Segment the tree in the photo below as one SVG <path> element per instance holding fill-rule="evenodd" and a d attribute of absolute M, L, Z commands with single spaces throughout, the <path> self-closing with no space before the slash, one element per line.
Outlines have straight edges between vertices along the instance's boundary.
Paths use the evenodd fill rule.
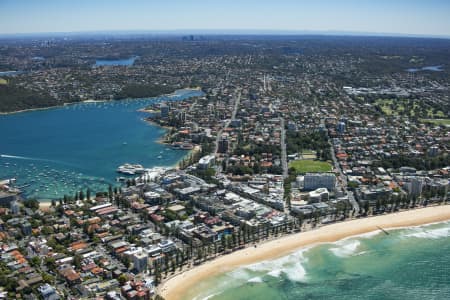
<path fill-rule="evenodd" d="M 225 250 L 226 246 L 226 242 L 225 237 L 227 236 L 223 235 L 221 238 L 221 241 L 222 251 Z"/>
<path fill-rule="evenodd" d="M 364 204 L 364 210 L 366 215 L 370 214 L 369 213 L 369 201 L 365 201 Z"/>
<path fill-rule="evenodd" d="M 161 272 L 160 268 L 159 263 L 155 262 L 154 279 L 155 286 L 159 285 L 159 284 L 161 281 Z"/>
<path fill-rule="evenodd" d="M 44 273 L 41 273 L 43 280 L 45 283 L 49 283 L 50 284 L 54 282 L 54 277 L 51 275 L 47 273 L 43 272 Z"/>
<path fill-rule="evenodd" d="M 108 196 L 110 201 L 112 202 L 113 196 L 113 192 L 112 187 L 113 186 L 109 185 L 108 190 Z"/>
<path fill-rule="evenodd" d="M 125 274 L 121 274 L 117 279 L 121 287 L 122 286 L 128 281 L 128 280 L 127 276 Z"/>
<path fill-rule="evenodd" d="M 203 250 L 200 246 L 200 248 L 197 248 L 197 259 L 200 260 L 203 258 Z"/>
<path fill-rule="evenodd" d="M 89 202 L 91 197 L 91 192 L 89 188 L 88 188 L 86 192 L 86 197 Z"/>
<path fill-rule="evenodd" d="M 180 251 L 178 250 L 177 249 L 176 254 L 175 261 L 176 265 L 179 265 L 180 263 Z"/>
<path fill-rule="evenodd" d="M 0 286 L 4 287 L 5 290 L 9 292 L 11 292 L 15 291 L 15 287 L 17 286 L 17 279 L 6 276 L 2 274 L 1 276 L 0 274 Z"/>
<path fill-rule="evenodd" d="M 171 262 L 171 272 L 174 273 L 175 271 L 176 264 L 174 259 L 172 259 Z"/>
<path fill-rule="evenodd" d="M 127 269 L 130 267 L 131 263 L 131 261 L 129 257 L 128 256 L 124 256 L 122 260 L 122 262 Z"/>
<path fill-rule="evenodd" d="M 35 267 L 36 268 L 40 266 L 41 262 L 40 258 L 37 256 L 35 256 L 31 258 L 30 261 L 31 266 Z"/>
<path fill-rule="evenodd" d="M 75 254 L 74 259 L 73 257 L 73 262 L 74 266 L 78 269 L 81 268 L 82 257 L 78 254 Z"/>
<path fill-rule="evenodd" d="M 54 258 L 52 257 L 46 257 L 44 261 L 44 262 L 46 266 L 49 270 L 54 270 L 56 267 L 56 263 Z"/>
<path fill-rule="evenodd" d="M 39 207 L 39 201 L 35 199 L 31 199 L 24 201 L 24 206 L 27 208 L 29 208 L 33 210 L 37 210 Z"/>

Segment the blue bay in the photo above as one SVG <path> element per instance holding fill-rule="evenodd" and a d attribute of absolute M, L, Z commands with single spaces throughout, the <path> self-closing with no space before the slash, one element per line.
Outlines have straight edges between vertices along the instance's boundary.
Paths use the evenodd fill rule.
<path fill-rule="evenodd" d="M 65 194 L 72 195 L 78 190 L 90 188 L 95 191 L 104 190 L 110 184 L 114 184 L 118 175 L 115 170 L 120 165 L 128 162 L 141 164 L 145 167 L 162 166 L 173 166 L 188 152 L 180 150 L 173 150 L 157 141 L 165 134 L 165 129 L 147 123 L 142 119 L 147 115 L 136 110 L 158 101 L 174 101 L 202 95 L 202 91 L 190 90 L 179 90 L 174 96 L 94 103 L 81 103 L 58 108 L 20 113 L 0 116 L 0 131 L 2 135 L 2 141 L 0 145 L 0 179 L 17 177 L 17 185 L 23 187 L 25 196 L 43 199 L 59 199 Z"/>

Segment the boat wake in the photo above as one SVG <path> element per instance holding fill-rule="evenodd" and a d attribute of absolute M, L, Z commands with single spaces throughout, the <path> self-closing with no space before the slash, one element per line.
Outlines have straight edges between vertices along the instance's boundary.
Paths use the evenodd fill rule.
<path fill-rule="evenodd" d="M 46 159 L 40 158 L 27 157 L 23 156 L 19 156 L 4 154 L 0 154 L 0 158 L 16 159 L 23 160 L 38 161 L 52 163 L 60 164 L 65 165 L 72 166 L 71 164 L 59 161 Z"/>
<path fill-rule="evenodd" d="M 42 160 L 40 159 L 36 159 L 28 157 L 18 156 L 4 154 L 0 154 L 0 157 L 5 158 L 19 159 L 26 160 Z"/>

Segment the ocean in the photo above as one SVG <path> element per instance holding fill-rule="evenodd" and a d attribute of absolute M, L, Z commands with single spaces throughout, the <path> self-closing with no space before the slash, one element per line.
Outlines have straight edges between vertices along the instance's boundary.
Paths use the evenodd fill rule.
<path fill-rule="evenodd" d="M 17 184 L 24 192 L 24 197 L 48 200 L 62 198 L 64 194 L 72 196 L 78 191 L 89 188 L 93 191 L 106 191 L 109 184 L 117 185 L 115 180 L 119 175 L 116 171 L 117 167 L 125 163 L 141 164 L 145 167 L 164 166 L 173 166 L 189 152 L 181 150 L 175 150 L 157 141 L 167 132 L 163 128 L 149 124 L 142 119 L 149 114 L 136 111 L 158 101 L 176 101 L 204 94 L 199 90 L 179 90 L 172 96 L 165 96 L 153 98 L 77 104 L 43 110 L 25 112 L 0 116 L 0 131 L 2 135 L 0 146 L 0 179 L 17 178 Z"/>
<path fill-rule="evenodd" d="M 388 235 L 380 231 L 349 238 L 333 243 L 327 243 L 299 250 L 285 257 L 241 267 L 231 272 L 213 277 L 199 284 L 185 295 L 184 299 L 234 300 L 255 299 L 261 300 L 286 299 L 371 299 L 375 300 L 388 299 L 428 300 L 433 299 L 450 299 L 450 222 L 441 223 L 402 229 L 390 230 Z"/>

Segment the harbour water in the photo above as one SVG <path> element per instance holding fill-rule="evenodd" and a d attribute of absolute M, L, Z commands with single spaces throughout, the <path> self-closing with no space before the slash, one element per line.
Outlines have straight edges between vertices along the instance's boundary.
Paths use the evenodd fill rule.
<path fill-rule="evenodd" d="M 0 132 L 2 132 L 2 141 L 0 145 L 0 179 L 17 178 L 17 187 L 22 187 L 25 196 L 41 199 L 59 199 L 65 194 L 72 195 L 77 191 L 89 188 L 94 191 L 104 191 L 109 184 L 115 184 L 117 166 L 127 163 L 141 164 L 146 168 L 156 166 L 172 166 L 188 153 L 187 151 L 171 149 L 157 141 L 165 134 L 165 129 L 147 123 L 143 119 L 147 114 L 136 111 L 158 101 L 174 101 L 202 95 L 202 91 L 192 90 L 179 90 L 174 95 L 145 99 L 134 99 L 117 101 L 75 104 L 57 108 L 6 115 L 0 115 Z"/>
<path fill-rule="evenodd" d="M 428 71 L 439 72 L 444 71 L 442 67 L 443 66 L 438 65 L 436 66 L 427 66 L 419 68 L 410 68 L 406 70 L 411 73 L 423 71 Z"/>
<path fill-rule="evenodd" d="M 18 71 L 0 71 L 0 76 L 4 76 L 5 77 L 18 75 L 24 72 Z"/>
<path fill-rule="evenodd" d="M 335 242 L 299 250 L 288 256 L 243 267 L 231 272 L 211 278 L 199 284 L 185 295 L 184 299 L 234 300 L 253 299 L 265 300 L 284 299 L 396 299 L 420 300 L 425 299 L 450 299 L 450 222 L 393 230 L 387 235 L 380 231 Z"/>
<path fill-rule="evenodd" d="M 133 56 L 133 57 L 122 59 L 102 59 L 96 60 L 95 66 L 129 66 L 133 65 L 135 61 L 138 57 L 137 56 Z"/>

